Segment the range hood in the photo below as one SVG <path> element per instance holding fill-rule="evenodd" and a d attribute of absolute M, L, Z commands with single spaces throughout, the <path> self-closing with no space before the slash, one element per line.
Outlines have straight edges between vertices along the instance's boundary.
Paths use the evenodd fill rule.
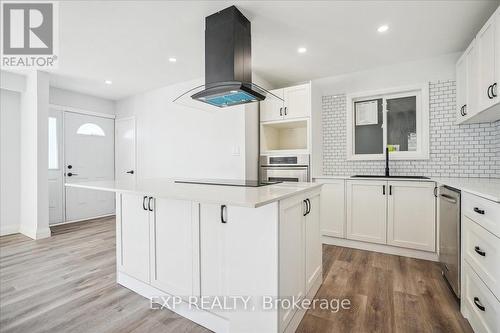
<path fill-rule="evenodd" d="M 201 107 L 192 103 L 209 105 L 207 107 L 224 108 L 249 103 L 261 101 L 268 97 L 281 99 L 252 82 L 251 45 L 251 23 L 234 5 L 205 18 L 205 85 L 193 88 L 177 98 L 174 102 L 199 108 Z M 187 101 L 188 97 L 192 102 Z"/>

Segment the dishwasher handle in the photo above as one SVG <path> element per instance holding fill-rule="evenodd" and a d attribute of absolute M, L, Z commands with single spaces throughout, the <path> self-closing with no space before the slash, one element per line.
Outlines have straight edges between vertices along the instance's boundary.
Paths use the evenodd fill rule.
<path fill-rule="evenodd" d="M 440 194 L 440 197 L 444 200 L 448 202 L 453 204 L 457 204 L 457 199 L 451 196 L 444 194 Z"/>

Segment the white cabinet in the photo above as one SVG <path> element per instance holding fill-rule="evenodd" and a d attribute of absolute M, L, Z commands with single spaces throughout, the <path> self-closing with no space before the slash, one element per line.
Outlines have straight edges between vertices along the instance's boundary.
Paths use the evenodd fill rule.
<path fill-rule="evenodd" d="M 346 184 L 347 210 L 347 231 L 346 238 L 348 239 L 389 245 L 431 252 L 435 252 L 436 244 L 435 201 L 434 190 L 435 186 L 434 182 L 402 181 L 352 180 L 347 180 Z"/>
<path fill-rule="evenodd" d="M 390 182 L 388 184 L 387 244 L 402 247 L 434 252 L 436 248 L 435 208 L 435 203 L 434 190 L 435 186 L 433 182 L 398 181 Z"/>
<path fill-rule="evenodd" d="M 363 180 L 355 181 L 348 180 L 346 184 L 347 214 L 347 229 L 346 238 L 348 239 L 386 244 L 386 231 L 387 209 L 386 199 L 387 181 L 381 181 Z"/>
<path fill-rule="evenodd" d="M 456 107 L 457 123 L 461 123 L 477 113 L 479 109 L 477 101 L 478 86 L 477 63 L 477 53 L 475 40 L 474 40 L 457 62 L 456 69 L 457 81 L 456 79 L 457 98 Z"/>
<path fill-rule="evenodd" d="M 120 238 L 117 242 L 118 270 L 144 282 L 149 283 L 150 279 L 150 271 L 149 267 L 150 253 L 149 241 L 150 233 L 150 212 L 148 208 L 149 197 L 142 196 L 131 194 L 121 194 L 120 205 L 117 221 L 117 238 Z"/>
<path fill-rule="evenodd" d="M 154 199 L 154 217 L 151 222 L 151 231 L 150 235 L 151 243 L 151 285 L 172 295 L 179 295 L 185 297 L 192 295 L 199 295 L 199 231 L 198 204 L 188 201 L 161 199 Z"/>
<path fill-rule="evenodd" d="M 345 238 L 346 234 L 345 225 L 345 179 L 329 179 L 327 180 L 315 180 L 323 184 L 321 192 L 320 218 L 321 222 L 321 235 L 341 238 Z"/>
<path fill-rule="evenodd" d="M 283 224 L 279 231 L 279 252 L 286 254 L 279 262 L 279 274 L 280 278 L 279 285 L 279 293 L 280 297 L 289 298 L 295 297 L 297 299 L 304 297 L 305 293 L 305 273 L 304 266 L 305 258 L 304 243 L 305 245 L 304 234 L 304 215 L 307 209 L 303 198 L 295 197 L 283 200 L 280 204 L 280 225 Z M 291 308 L 279 308 L 279 321 L 280 327 L 284 328 L 290 321 L 296 309 Z"/>
<path fill-rule="evenodd" d="M 269 96 L 267 98 L 260 102 L 260 122 L 268 121 L 279 120 L 283 119 L 283 111 L 284 105 L 283 98 L 284 89 L 276 89 L 274 90 L 270 90 L 271 93 L 279 98 L 273 96 Z"/>
<path fill-rule="evenodd" d="M 282 101 L 275 97 L 270 96 L 260 103 L 260 120 L 261 122 L 310 117 L 311 113 L 311 89 L 310 84 L 299 85 L 285 88 L 272 90 L 270 92 L 278 97 L 282 99 Z"/>
<path fill-rule="evenodd" d="M 461 123 L 465 122 L 470 123 L 491 122 L 500 119 L 500 95 L 498 85 L 500 79 L 500 8 L 494 13 L 478 33 L 475 38 L 464 53 L 457 62 L 457 122 Z"/>
<path fill-rule="evenodd" d="M 319 192 L 312 194 L 305 199 L 307 209 L 305 217 L 305 257 L 306 287 L 306 294 L 312 288 L 316 280 L 322 273 L 322 246 L 320 230 L 320 214 L 321 202 Z"/>

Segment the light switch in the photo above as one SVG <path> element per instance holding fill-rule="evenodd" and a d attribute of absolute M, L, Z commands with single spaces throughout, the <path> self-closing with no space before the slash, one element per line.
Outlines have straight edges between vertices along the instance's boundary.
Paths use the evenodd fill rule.
<path fill-rule="evenodd" d="M 232 151 L 232 155 L 235 156 L 240 156 L 240 146 L 236 145 L 234 147 L 233 145 Z"/>

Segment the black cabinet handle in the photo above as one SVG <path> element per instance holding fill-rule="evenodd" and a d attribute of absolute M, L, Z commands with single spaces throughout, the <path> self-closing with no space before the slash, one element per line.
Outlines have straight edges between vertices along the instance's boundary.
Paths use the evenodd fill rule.
<path fill-rule="evenodd" d="M 153 199 L 153 197 L 149 197 L 148 202 L 148 209 L 149 211 L 153 211 L 153 209 L 151 205 L 151 203 Z"/>
<path fill-rule="evenodd" d="M 146 203 L 145 202 L 148 197 L 146 196 L 144 196 L 143 199 L 143 204 L 142 202 L 143 206 L 143 209 L 146 210 L 147 210 L 146 205 Z"/>
<path fill-rule="evenodd" d="M 477 208 L 479 207 L 474 207 L 473 211 L 474 209 L 474 213 L 475 212 L 479 214 L 484 215 L 485 213 L 485 211 L 481 209 Z"/>
<path fill-rule="evenodd" d="M 306 199 L 308 206 L 307 214 L 309 214 L 311 210 L 312 205 L 311 204 L 310 199 Z"/>
<path fill-rule="evenodd" d="M 467 114 L 467 104 L 464 104 L 463 107 L 463 115 L 466 116 Z"/>
<path fill-rule="evenodd" d="M 479 308 L 481 311 L 485 311 L 485 308 L 481 303 L 478 297 L 474 297 L 473 302 L 474 300 L 474 303 L 478 309 Z"/>
<path fill-rule="evenodd" d="M 134 170 L 130 170 L 130 171 L 125 172 L 129 174 L 134 174 Z"/>
<path fill-rule="evenodd" d="M 305 208 L 305 210 L 303 214 L 303 216 L 306 216 L 308 212 L 308 206 L 307 199 L 303 200 L 303 201 Z"/>
<path fill-rule="evenodd" d="M 389 195 L 392 195 L 392 185 L 389 185 Z"/>
<path fill-rule="evenodd" d="M 437 191 L 438 189 L 436 185 L 434 188 L 434 195 L 437 199 Z"/>
<path fill-rule="evenodd" d="M 221 205 L 220 212 L 221 223 L 227 223 L 227 221 L 224 216 L 224 211 L 227 211 L 227 206 L 225 205 Z"/>
<path fill-rule="evenodd" d="M 491 92 L 492 98 L 494 98 L 498 96 L 496 92 L 495 92 L 497 85 L 497 83 L 494 83 L 491 87 Z"/>
<path fill-rule="evenodd" d="M 463 105 L 460 109 L 460 112 L 461 116 L 464 116 L 463 111 Z"/>
<path fill-rule="evenodd" d="M 485 256 L 485 251 L 482 251 L 480 247 L 479 246 L 475 246 L 474 248 L 475 252 L 482 256 Z"/>
<path fill-rule="evenodd" d="M 490 85 L 487 90 L 487 95 L 489 99 L 493 99 L 492 93 L 491 95 L 490 92 L 491 91 L 493 86 L 491 85 Z"/>
<path fill-rule="evenodd" d="M 283 116 L 283 109 L 284 108 L 280 107 L 280 116 Z"/>
<path fill-rule="evenodd" d="M 383 185 L 383 195 L 386 195 L 386 187 L 387 186 Z"/>
<path fill-rule="evenodd" d="M 284 115 L 287 115 L 287 107 L 284 107 Z"/>

